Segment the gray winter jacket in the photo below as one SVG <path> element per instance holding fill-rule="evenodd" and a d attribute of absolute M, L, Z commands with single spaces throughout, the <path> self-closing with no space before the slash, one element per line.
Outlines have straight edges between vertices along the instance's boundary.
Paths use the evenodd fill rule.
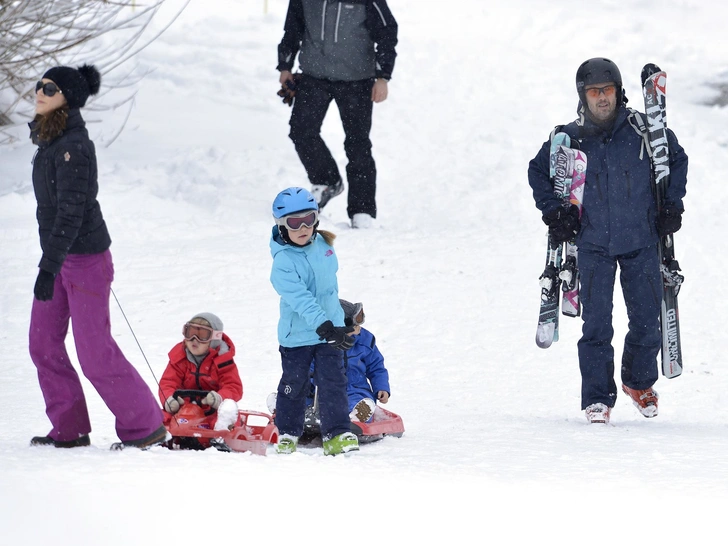
<path fill-rule="evenodd" d="M 300 49 L 299 63 L 303 73 L 316 78 L 334 81 L 355 81 L 377 77 L 390 79 L 394 67 L 397 39 L 397 24 L 388 7 L 385 0 L 351 0 L 343 2 L 334 0 L 290 0 L 284 28 L 284 36 L 278 48 L 278 71 L 292 71 L 295 58 Z"/>

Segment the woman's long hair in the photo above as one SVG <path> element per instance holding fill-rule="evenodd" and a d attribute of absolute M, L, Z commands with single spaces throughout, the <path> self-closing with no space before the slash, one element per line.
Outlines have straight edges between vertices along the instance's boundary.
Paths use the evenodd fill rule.
<path fill-rule="evenodd" d="M 63 106 L 54 110 L 46 115 L 37 114 L 34 119 L 37 131 L 38 139 L 42 141 L 49 142 L 59 136 L 66 128 L 69 109 L 65 103 Z"/>

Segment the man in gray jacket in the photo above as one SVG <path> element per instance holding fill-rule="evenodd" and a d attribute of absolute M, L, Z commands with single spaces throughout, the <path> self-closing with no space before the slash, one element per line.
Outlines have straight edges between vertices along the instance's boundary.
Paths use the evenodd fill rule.
<path fill-rule="evenodd" d="M 347 212 L 354 228 L 369 228 L 376 215 L 376 167 L 371 152 L 370 132 L 372 120 L 373 103 L 385 101 L 395 61 L 398 26 L 385 0 L 350 0 L 346 2 L 331 0 L 290 0 L 282 40 L 278 47 L 278 67 L 281 85 L 295 91 L 289 134 L 312 185 L 312 192 L 321 208 L 343 191 L 343 183 L 336 163 L 319 132 L 332 99 L 338 106 L 345 135 L 345 150 L 348 160 L 346 170 L 349 187 Z M 300 49 L 299 62 L 302 75 L 294 80 L 291 68 Z"/>

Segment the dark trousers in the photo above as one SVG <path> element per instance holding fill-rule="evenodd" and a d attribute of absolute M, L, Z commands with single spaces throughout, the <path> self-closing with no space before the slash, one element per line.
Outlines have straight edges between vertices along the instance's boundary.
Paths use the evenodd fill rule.
<path fill-rule="evenodd" d="M 634 389 L 645 389 L 651 387 L 658 379 L 657 355 L 661 346 L 661 338 L 659 320 L 662 289 L 657 246 L 614 257 L 599 251 L 579 249 L 578 259 L 581 282 L 580 295 L 583 307 L 583 322 L 582 337 L 578 343 L 579 364 L 582 377 L 582 410 L 593 403 L 602 403 L 613 408 L 617 394 L 614 376 L 614 349 L 611 343 L 614 332 L 612 324 L 613 296 L 617 264 L 620 268 L 620 278 L 629 321 L 622 358 L 621 379 L 623 384 Z"/>
<path fill-rule="evenodd" d="M 323 343 L 315 345 L 292 348 L 280 347 L 283 374 L 277 390 L 276 413 L 275 422 L 281 434 L 289 434 L 295 436 L 301 436 L 303 432 L 307 396 L 310 391 L 309 375 L 312 363 L 315 359 L 314 380 L 318 388 L 319 404 L 322 438 L 328 439 L 350 430 L 350 424 L 347 394 L 347 380 L 343 360 L 343 352 Z"/>
<path fill-rule="evenodd" d="M 339 111 L 345 135 L 344 147 L 348 160 L 346 170 L 349 187 L 347 212 L 350 218 L 357 213 L 366 213 L 376 218 L 376 167 L 371 151 L 372 145 L 369 137 L 372 121 L 373 104 L 371 98 L 373 80 L 369 79 L 349 82 L 324 80 L 303 76 L 298 85 L 290 121 L 290 137 L 311 183 L 318 185 L 335 185 L 341 178 L 335 161 L 320 134 L 322 125 L 331 101 L 335 101 Z"/>
<path fill-rule="evenodd" d="M 149 387 L 129 361 L 124 356 L 111 335 L 109 300 L 114 271 L 111 254 L 108 250 L 102 253 L 86 255 L 69 254 L 55 280 L 54 295 L 50 301 L 33 300 L 29 337 L 29 351 L 36 368 L 52 429 L 48 435 L 57 441 L 70 441 L 90 432 L 91 428 L 87 406 L 81 383 L 67 353 L 65 344 L 70 320 L 77 354 L 81 369 L 116 418 L 116 433 L 122 441 L 134 440 L 146 437 L 162 425 L 162 414 L 157 401 Z"/>

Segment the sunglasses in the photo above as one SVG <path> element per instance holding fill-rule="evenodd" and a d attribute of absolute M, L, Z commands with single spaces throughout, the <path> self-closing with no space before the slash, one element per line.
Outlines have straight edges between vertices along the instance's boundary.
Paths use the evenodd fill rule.
<path fill-rule="evenodd" d="M 53 97 L 57 93 L 63 93 L 60 89 L 55 83 L 51 82 L 44 83 L 41 81 L 37 81 L 35 89 L 36 93 L 41 89 L 43 90 L 43 94 L 47 97 Z"/>
<path fill-rule="evenodd" d="M 186 323 L 183 327 L 183 332 L 184 339 L 190 341 L 194 339 L 202 343 L 206 343 L 214 340 L 218 340 L 222 339 L 223 331 L 217 331 L 212 328 L 203 325 L 191 323 Z"/>
<path fill-rule="evenodd" d="M 306 211 L 290 215 L 277 219 L 276 223 L 280 226 L 284 226 L 293 231 L 300 230 L 303 226 L 311 228 L 314 227 L 318 220 L 318 211 L 312 210 L 314 211 Z"/>
<path fill-rule="evenodd" d="M 596 87 L 590 88 L 585 90 L 586 95 L 591 98 L 595 99 L 599 97 L 603 93 L 606 97 L 610 97 L 616 94 L 616 85 L 608 85 L 603 87 Z"/>

